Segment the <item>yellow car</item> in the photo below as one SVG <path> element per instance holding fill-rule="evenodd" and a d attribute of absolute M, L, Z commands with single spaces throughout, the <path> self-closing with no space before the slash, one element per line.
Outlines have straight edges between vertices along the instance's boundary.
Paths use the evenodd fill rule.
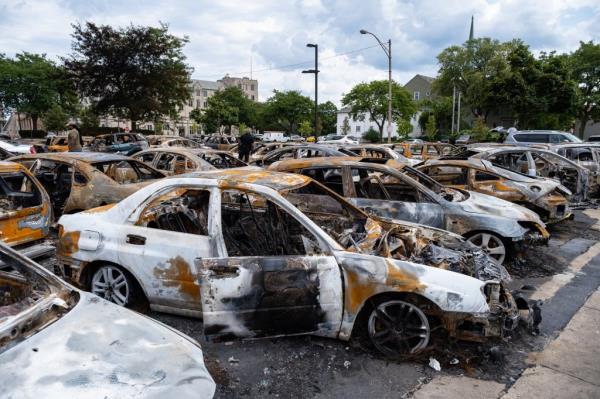
<path fill-rule="evenodd" d="M 307 142 L 311 142 L 309 143 L 316 142 L 316 138 L 315 136 L 311 136 L 307 138 L 306 141 Z"/>
<path fill-rule="evenodd" d="M 23 165 L 13 162 L 0 161 L 0 241 L 11 246 L 15 246 L 40 240 L 48 236 L 52 220 L 51 199 L 41 184 Z"/>
<path fill-rule="evenodd" d="M 47 148 L 48 152 L 67 152 L 69 149 L 67 136 L 53 136 L 55 137 L 51 137 L 47 138 L 46 143 Z"/>

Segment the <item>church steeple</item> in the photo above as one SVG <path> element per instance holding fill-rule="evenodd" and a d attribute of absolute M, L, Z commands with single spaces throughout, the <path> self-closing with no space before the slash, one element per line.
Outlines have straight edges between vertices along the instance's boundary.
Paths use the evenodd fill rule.
<path fill-rule="evenodd" d="M 473 40 L 474 38 L 474 17 L 472 14 L 470 29 L 469 37 L 469 41 Z"/>

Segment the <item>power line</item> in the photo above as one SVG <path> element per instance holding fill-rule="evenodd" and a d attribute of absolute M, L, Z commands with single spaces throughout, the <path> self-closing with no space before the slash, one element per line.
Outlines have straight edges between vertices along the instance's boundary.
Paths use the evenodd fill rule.
<path fill-rule="evenodd" d="M 278 66 L 274 66 L 261 69 L 257 70 L 238 72 L 230 73 L 228 74 L 235 76 L 246 75 L 250 72 L 253 74 L 274 70 L 277 70 L 294 68 L 306 65 L 312 65 L 314 62 L 314 60 Z M 380 46 L 377 44 L 370 46 L 361 48 L 334 55 L 327 57 L 321 58 L 322 60 L 326 60 L 364 51 L 373 48 Z M 227 74 L 215 74 L 213 75 L 205 75 L 205 77 L 222 77 Z"/>

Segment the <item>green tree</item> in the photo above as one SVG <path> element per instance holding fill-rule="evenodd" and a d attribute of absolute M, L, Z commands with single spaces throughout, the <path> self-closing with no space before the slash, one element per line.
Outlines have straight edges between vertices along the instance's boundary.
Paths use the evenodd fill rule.
<path fill-rule="evenodd" d="M 336 132 L 337 116 L 337 108 L 335 104 L 331 101 L 327 101 L 318 105 L 319 120 L 321 123 L 321 127 L 318 131 L 319 136 L 324 133 L 327 134 Z"/>
<path fill-rule="evenodd" d="M 168 25 L 162 24 L 158 27 L 131 26 L 118 29 L 105 25 L 97 25 L 89 21 L 85 25 L 75 24 L 72 44 L 73 54 L 64 60 L 65 66 L 70 75 L 76 83 L 79 93 L 92 101 L 92 106 L 97 114 L 110 114 L 131 120 L 132 130 L 136 130 L 136 122 L 144 120 L 154 120 L 162 116 L 176 113 L 191 96 L 190 81 L 191 70 L 185 63 L 185 58 L 182 49 L 188 39 L 174 36 L 168 33 Z"/>
<path fill-rule="evenodd" d="M 374 81 L 367 83 L 361 83 L 353 87 L 350 92 L 344 95 L 342 99 L 342 106 L 351 106 L 350 116 L 355 120 L 364 120 L 366 116 L 377 125 L 380 135 L 380 140 L 383 140 L 383 130 L 387 119 L 388 107 L 388 81 Z M 392 83 L 392 116 L 393 120 L 405 119 L 409 120 L 416 111 L 416 107 L 409 94 L 405 89 L 395 82 Z"/>
<path fill-rule="evenodd" d="M 581 42 L 579 47 L 571 56 L 571 62 L 574 78 L 577 84 L 575 105 L 576 109 L 576 114 L 580 122 L 579 135 L 582 139 L 588 122 L 592 121 L 596 122 L 600 121 L 600 45 L 590 41 L 589 43 Z"/>
<path fill-rule="evenodd" d="M 238 121 L 239 110 L 227 102 L 226 99 L 217 93 L 207 99 L 207 107 L 200 112 L 200 123 L 202 123 L 207 133 L 222 132 L 222 127 L 236 125 Z"/>
<path fill-rule="evenodd" d="M 435 116 L 436 115 L 430 114 L 427 120 L 425 127 L 425 135 L 428 141 L 429 141 L 433 142 L 437 140 L 438 129 L 437 128 L 437 122 Z"/>
<path fill-rule="evenodd" d="M 433 114 L 436 119 L 440 133 L 448 133 L 451 131 L 452 117 L 452 98 L 444 96 L 436 96 L 436 97 L 424 100 L 419 103 L 419 107 L 422 112 L 420 116 L 425 115 L 424 123 L 421 126 L 423 131 L 429 114 Z"/>
<path fill-rule="evenodd" d="M 311 122 L 307 120 L 305 120 L 300 123 L 298 128 L 298 132 L 301 136 L 306 137 L 310 136 L 313 132 L 313 128 Z"/>
<path fill-rule="evenodd" d="M 37 130 L 38 119 L 52 109 L 54 105 L 59 104 L 63 111 L 67 110 L 72 111 L 76 99 L 73 90 L 61 69 L 43 55 L 27 53 L 19 53 L 13 60 L 0 55 L 0 103 L 5 110 L 12 110 L 27 114 L 32 120 L 33 129 Z"/>
<path fill-rule="evenodd" d="M 65 130 L 68 122 L 69 118 L 68 114 L 64 111 L 60 105 L 54 103 L 44 114 L 42 118 L 47 131 L 59 132 Z"/>
<path fill-rule="evenodd" d="M 90 129 L 94 129 L 100 125 L 100 120 L 97 114 L 89 107 L 83 107 L 79 114 L 79 118 L 82 131 L 86 131 Z"/>
<path fill-rule="evenodd" d="M 397 127 L 398 138 L 399 140 L 403 140 L 407 139 L 409 135 L 413 130 L 413 125 L 408 120 L 404 119 L 400 119 L 396 121 Z"/>
<path fill-rule="evenodd" d="M 295 133 L 300 122 L 304 120 L 309 120 L 313 109 L 313 103 L 308 97 L 304 96 L 298 91 L 282 91 L 274 90 L 273 95 L 266 102 L 263 112 L 263 118 L 267 118 L 271 120 L 273 124 L 289 133 Z"/>
<path fill-rule="evenodd" d="M 474 140 L 482 142 L 489 140 L 490 130 L 486 125 L 482 117 L 478 117 L 475 121 L 473 126 L 471 130 L 472 135 Z"/>
<path fill-rule="evenodd" d="M 248 128 L 246 124 L 244 123 L 240 123 L 238 127 L 238 132 L 240 137 L 241 136 L 245 133 Z"/>
<path fill-rule="evenodd" d="M 376 143 L 380 141 L 381 133 L 372 128 L 369 128 L 362 136 L 364 140 L 372 143 Z"/>

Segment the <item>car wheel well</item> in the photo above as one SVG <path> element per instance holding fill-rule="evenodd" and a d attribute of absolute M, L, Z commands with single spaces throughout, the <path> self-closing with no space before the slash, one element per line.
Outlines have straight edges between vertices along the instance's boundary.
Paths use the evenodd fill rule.
<path fill-rule="evenodd" d="M 437 321 L 438 317 L 436 315 L 440 313 L 441 309 L 434 302 L 423 296 L 415 293 L 407 292 L 387 292 L 373 295 L 365 301 L 356 318 L 353 325 L 351 336 L 352 340 L 358 340 L 359 346 L 365 346 L 371 350 L 371 344 L 368 338 L 366 325 L 369 317 L 374 307 L 384 302 L 392 300 L 401 300 L 415 305 L 421 309 L 431 321 Z"/>
<path fill-rule="evenodd" d="M 79 279 L 80 285 L 88 291 L 91 291 L 91 284 L 94 273 L 102 266 L 108 266 L 108 265 L 116 267 L 123 271 L 130 279 L 135 286 L 135 290 L 138 294 L 138 298 L 135 298 L 140 302 L 139 306 L 141 310 L 146 310 L 149 306 L 149 302 L 146 293 L 137 279 L 131 272 L 124 267 L 116 263 L 108 261 L 96 260 L 88 264 L 83 271 Z"/>

